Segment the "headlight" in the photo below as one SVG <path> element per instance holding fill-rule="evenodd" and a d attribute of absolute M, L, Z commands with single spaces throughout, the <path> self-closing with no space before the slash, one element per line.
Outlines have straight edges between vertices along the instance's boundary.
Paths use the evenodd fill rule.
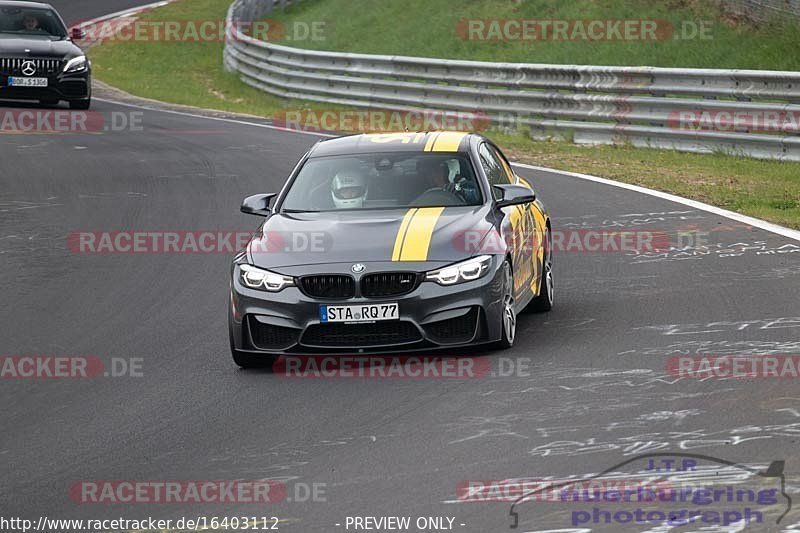
<path fill-rule="evenodd" d="M 255 267 L 250 265 L 245 264 L 240 266 L 240 281 L 246 286 L 253 289 L 264 290 L 271 292 L 278 292 L 289 286 L 294 286 L 294 282 L 292 277 L 282 275 Z"/>
<path fill-rule="evenodd" d="M 493 256 L 483 255 L 447 267 L 426 273 L 426 280 L 435 282 L 441 285 L 450 285 L 475 280 L 485 275 L 489 270 Z"/>
<path fill-rule="evenodd" d="M 86 56 L 79 56 L 69 60 L 66 64 L 63 70 L 64 73 L 78 72 L 82 71 L 86 69 L 88 64 Z"/>

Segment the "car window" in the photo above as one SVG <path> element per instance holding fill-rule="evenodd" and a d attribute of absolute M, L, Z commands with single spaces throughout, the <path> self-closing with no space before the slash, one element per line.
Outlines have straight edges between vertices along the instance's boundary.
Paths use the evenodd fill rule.
<path fill-rule="evenodd" d="M 493 148 L 488 143 L 482 143 L 479 149 L 479 157 L 484 171 L 491 186 L 495 185 L 510 184 L 511 180 L 509 176 L 506 172 L 500 158 Z M 500 193 L 492 187 L 492 192 L 496 199 L 499 199 Z"/>
<path fill-rule="evenodd" d="M 56 14 L 51 9 L 8 7 L 2 7 L 0 11 L 0 33 L 9 33 L 30 36 L 42 36 L 60 39 L 66 38 L 66 30 Z"/>
<path fill-rule="evenodd" d="M 508 161 L 504 155 L 497 147 L 493 146 L 489 146 L 489 149 L 494 153 L 496 157 L 500 162 L 506 175 L 508 182 L 512 184 L 516 182 L 516 177 Z"/>
<path fill-rule="evenodd" d="M 348 209 L 375 209 L 421 207 L 444 207 L 466 205 L 481 205 L 483 201 L 478 180 L 468 157 L 464 154 L 441 154 L 413 152 L 385 153 L 310 158 L 303 166 L 292 183 L 281 204 L 282 210 L 301 210 L 322 211 Z"/>

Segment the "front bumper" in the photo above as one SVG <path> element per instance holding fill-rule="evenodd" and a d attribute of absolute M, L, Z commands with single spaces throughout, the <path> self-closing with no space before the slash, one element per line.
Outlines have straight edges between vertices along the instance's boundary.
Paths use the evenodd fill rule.
<path fill-rule="evenodd" d="M 9 100 L 50 100 L 57 101 L 64 100 L 68 101 L 85 100 L 91 97 L 91 70 L 82 72 L 65 74 L 64 73 L 48 75 L 48 87 L 17 87 L 8 85 L 8 75 L 0 74 L 0 99 Z"/>
<path fill-rule="evenodd" d="M 502 262 L 495 258 L 489 272 L 478 280 L 450 286 L 424 281 L 410 293 L 401 296 L 382 298 L 366 298 L 359 296 L 342 300 L 323 300 L 309 297 L 297 287 L 288 287 L 276 294 L 250 289 L 240 284 L 237 265 L 233 265 L 230 297 L 229 324 L 232 348 L 244 352 L 279 354 L 348 354 L 402 352 L 477 345 L 499 340 L 502 309 Z M 398 302 L 400 320 L 356 324 L 320 323 L 320 305 L 346 305 L 373 304 L 385 302 Z M 367 271 L 407 270 L 394 263 L 367 264 Z"/>

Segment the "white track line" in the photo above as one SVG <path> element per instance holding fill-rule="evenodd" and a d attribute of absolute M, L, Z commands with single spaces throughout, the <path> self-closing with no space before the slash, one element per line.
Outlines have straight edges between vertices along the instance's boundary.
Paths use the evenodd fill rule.
<path fill-rule="evenodd" d="M 312 136 L 333 138 L 342 136 L 340 135 L 314 132 L 298 130 L 266 124 L 222 117 L 216 117 L 181 111 L 167 109 L 163 109 L 101 98 L 94 98 L 94 100 L 100 101 L 117 105 L 125 106 L 150 111 L 159 112 L 194 118 L 201 118 L 211 120 L 227 122 L 240 125 L 250 126 Z M 224 111 L 214 110 L 208 110 L 214 112 L 219 112 L 224 113 Z"/>
<path fill-rule="evenodd" d="M 704 203 L 663 192 L 643 187 L 615 181 L 600 177 L 521 163 L 512 163 L 513 166 L 531 170 L 554 173 L 633 191 L 687 206 L 739 222 L 795 240 L 800 242 L 800 231 L 795 230 L 752 217 L 727 210 Z M 288 128 L 265 124 L 221 117 L 206 116 L 193 113 L 155 108 L 105 99 L 97 98 L 99 101 L 151 111 L 168 113 L 182 116 L 227 122 L 235 124 L 275 130 L 312 136 L 334 138 L 340 135 L 301 131 Z"/>
<path fill-rule="evenodd" d="M 635 185 L 615 181 L 591 175 L 584 174 L 519 163 L 511 163 L 515 166 L 526 169 L 556 173 L 567 176 L 582 179 L 641 193 L 656 197 L 704 211 L 739 222 L 795 240 L 800 241 L 800 231 L 795 230 L 745 215 L 717 207 L 701 202 L 659 191 Z"/>
<path fill-rule="evenodd" d="M 130 8 L 109 14 L 86 21 L 80 22 L 70 27 L 72 28 L 88 26 L 116 18 L 120 18 L 138 14 L 151 9 L 165 6 L 175 1 L 176 0 L 162 0 L 151 4 Z"/>

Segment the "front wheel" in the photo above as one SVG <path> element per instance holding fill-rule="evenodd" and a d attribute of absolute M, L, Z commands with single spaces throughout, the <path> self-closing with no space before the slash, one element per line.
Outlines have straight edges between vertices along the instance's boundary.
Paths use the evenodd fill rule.
<path fill-rule="evenodd" d="M 515 303 L 513 295 L 514 291 L 513 274 L 511 264 L 506 260 L 503 265 L 503 292 L 501 318 L 501 337 L 498 343 L 498 348 L 505 349 L 512 347 L 515 339 L 517 318 L 516 316 Z"/>

